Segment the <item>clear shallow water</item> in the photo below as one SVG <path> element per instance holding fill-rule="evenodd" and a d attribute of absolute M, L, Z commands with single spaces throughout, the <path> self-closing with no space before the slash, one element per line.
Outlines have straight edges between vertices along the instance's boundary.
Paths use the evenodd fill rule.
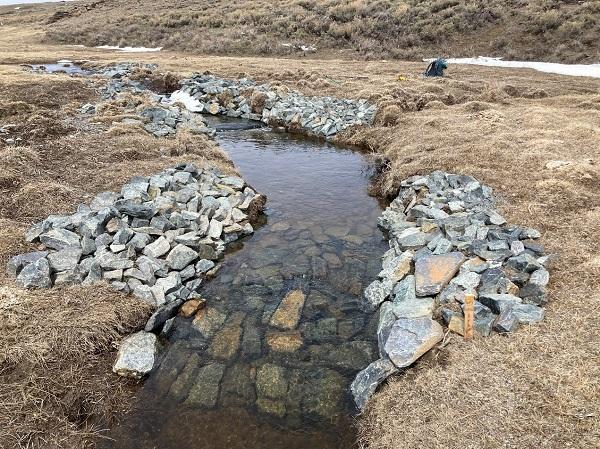
<path fill-rule="evenodd" d="M 301 449 L 349 448 L 354 446 L 355 434 L 351 416 L 355 411 L 348 388 L 356 373 L 377 357 L 375 335 L 376 317 L 362 312 L 360 306 L 362 290 L 380 271 L 380 257 L 387 247 L 375 222 L 382 209 L 376 199 L 367 196 L 370 168 L 361 154 L 329 145 L 263 129 L 219 133 L 218 139 L 249 184 L 268 197 L 266 223 L 227 254 L 217 277 L 203 288 L 211 326 L 178 317 L 166 343 L 166 355 L 161 367 L 144 383 L 136 409 L 122 426 L 112 431 L 106 448 L 272 448 Z M 271 315 L 288 291 L 299 290 L 306 297 L 300 321 L 294 329 L 283 332 L 270 325 Z"/>

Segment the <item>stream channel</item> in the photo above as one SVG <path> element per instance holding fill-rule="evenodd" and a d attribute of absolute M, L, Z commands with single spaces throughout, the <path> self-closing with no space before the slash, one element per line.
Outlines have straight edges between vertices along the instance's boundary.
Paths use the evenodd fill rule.
<path fill-rule="evenodd" d="M 204 285 L 202 293 L 207 302 L 203 325 L 177 316 L 165 342 L 166 354 L 159 369 L 153 372 L 140 391 L 134 409 L 121 424 L 110 432 L 104 448 L 217 449 L 306 449 L 352 448 L 356 446 L 356 431 L 352 421 L 356 411 L 348 388 L 356 373 L 378 358 L 376 340 L 377 317 L 363 312 L 360 307 L 362 291 L 377 276 L 381 266 L 380 257 L 388 247 L 376 223 L 384 205 L 367 194 L 372 168 L 361 153 L 300 136 L 274 131 L 267 128 L 231 130 L 235 125 L 226 124 L 216 138 L 248 183 L 267 197 L 266 218 L 253 235 L 231 245 L 215 278 Z M 282 331 L 269 326 L 270 317 L 284 296 L 292 290 L 300 290 L 305 297 L 301 318 L 294 330 Z"/>

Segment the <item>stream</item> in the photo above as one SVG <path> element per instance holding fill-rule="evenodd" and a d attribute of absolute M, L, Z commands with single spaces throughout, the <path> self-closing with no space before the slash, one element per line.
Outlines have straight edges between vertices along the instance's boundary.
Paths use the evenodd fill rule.
<path fill-rule="evenodd" d="M 118 428 L 111 430 L 103 448 L 214 449 L 259 448 L 314 449 L 348 448 L 356 446 L 356 432 L 352 420 L 356 411 L 348 388 L 356 373 L 378 358 L 376 340 L 377 317 L 363 312 L 360 307 L 362 291 L 377 275 L 380 269 L 380 257 L 388 247 L 375 223 L 383 205 L 367 194 L 372 169 L 361 153 L 322 142 L 264 128 L 238 130 L 224 119 L 210 118 L 221 123 L 217 139 L 248 183 L 268 197 L 265 221 L 253 235 L 230 245 L 222 266 L 216 277 L 204 286 L 202 293 L 207 302 L 202 324 L 178 315 L 165 342 L 166 354 L 160 368 L 152 374 L 142 387 L 133 410 Z M 282 331 L 272 327 L 269 320 L 283 298 L 291 290 L 305 297 L 300 321 L 294 329 Z"/>

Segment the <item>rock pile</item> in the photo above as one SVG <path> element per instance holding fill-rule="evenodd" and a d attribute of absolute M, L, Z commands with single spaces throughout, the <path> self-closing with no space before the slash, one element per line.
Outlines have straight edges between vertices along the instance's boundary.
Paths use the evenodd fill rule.
<path fill-rule="evenodd" d="M 214 168 L 201 169 L 191 165 L 180 165 L 149 177 L 135 177 L 118 192 L 101 192 L 87 205 L 80 205 L 72 216 L 53 215 L 31 227 L 26 234 L 27 242 L 40 243 L 40 250 L 12 257 L 8 263 L 8 273 L 15 277 L 20 286 L 28 288 L 47 288 L 54 285 L 75 284 L 89 285 L 103 280 L 119 291 L 130 292 L 158 308 L 145 327 L 147 331 L 157 331 L 185 300 L 199 297 L 198 290 L 204 277 L 214 272 L 227 244 L 253 232 L 252 222 L 264 205 L 264 197 L 258 194 L 239 177 L 226 175 Z"/>
<path fill-rule="evenodd" d="M 287 91 L 277 88 L 273 88 L 268 84 L 258 84 L 248 79 L 232 80 L 221 79 L 211 75 L 195 75 L 190 78 L 180 81 L 182 93 L 187 94 L 197 101 L 196 106 L 197 112 L 223 115 L 261 121 L 270 125 L 282 126 L 290 130 L 300 131 L 329 139 L 346 128 L 357 125 L 366 125 L 372 123 L 376 110 L 375 106 L 369 104 L 364 100 L 351 100 L 328 97 L 308 97 L 296 91 Z"/>
<path fill-rule="evenodd" d="M 475 294 L 474 311 L 474 325 L 477 335 L 488 336 L 493 331 L 504 333 L 513 331 L 522 323 L 527 324 L 539 321 L 545 316 L 543 306 L 547 301 L 546 287 L 550 275 L 545 267 L 549 259 L 536 241 L 541 234 L 533 229 L 510 225 L 494 208 L 492 190 L 472 177 L 436 171 L 427 176 L 414 176 L 402 182 L 399 194 L 380 217 L 379 226 L 388 232 L 390 249 L 385 253 L 379 277 L 364 290 L 365 306 L 371 310 L 379 309 L 378 339 L 380 358 L 358 374 L 351 387 L 357 406 L 362 409 L 379 384 L 390 375 L 410 365 L 443 338 L 443 327 L 433 318 L 439 316 L 452 332 L 463 334 L 463 312 L 465 293 Z"/>

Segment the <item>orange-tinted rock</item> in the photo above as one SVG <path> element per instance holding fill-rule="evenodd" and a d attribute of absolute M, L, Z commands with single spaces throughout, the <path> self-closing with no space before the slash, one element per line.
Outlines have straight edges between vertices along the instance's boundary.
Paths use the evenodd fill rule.
<path fill-rule="evenodd" d="M 437 294 L 444 288 L 457 272 L 464 260 L 464 255 L 460 252 L 451 252 L 451 253 L 440 255 L 427 255 L 419 257 L 415 262 L 415 270 L 416 290 L 417 296 L 429 296 Z"/>
<path fill-rule="evenodd" d="M 209 352 L 213 357 L 225 359 L 232 359 L 236 354 L 240 345 L 240 341 L 242 333 L 242 329 L 241 325 L 244 317 L 244 313 L 238 312 L 228 319 L 224 327 L 215 335 L 209 348 Z"/>
<path fill-rule="evenodd" d="M 303 344 L 303 342 L 300 331 L 292 331 L 290 332 L 274 332 L 266 334 L 266 340 L 267 344 L 271 350 L 278 352 L 293 352 L 299 349 Z"/>
<path fill-rule="evenodd" d="M 290 330 L 296 327 L 300 319 L 305 300 L 305 296 L 303 292 L 299 290 L 292 290 L 282 300 L 276 310 L 273 314 L 270 321 L 270 325 L 285 330 Z"/>
<path fill-rule="evenodd" d="M 206 303 L 204 299 L 193 299 L 184 303 L 181 307 L 179 312 L 182 317 L 188 318 L 195 314 L 199 310 L 205 307 Z"/>

